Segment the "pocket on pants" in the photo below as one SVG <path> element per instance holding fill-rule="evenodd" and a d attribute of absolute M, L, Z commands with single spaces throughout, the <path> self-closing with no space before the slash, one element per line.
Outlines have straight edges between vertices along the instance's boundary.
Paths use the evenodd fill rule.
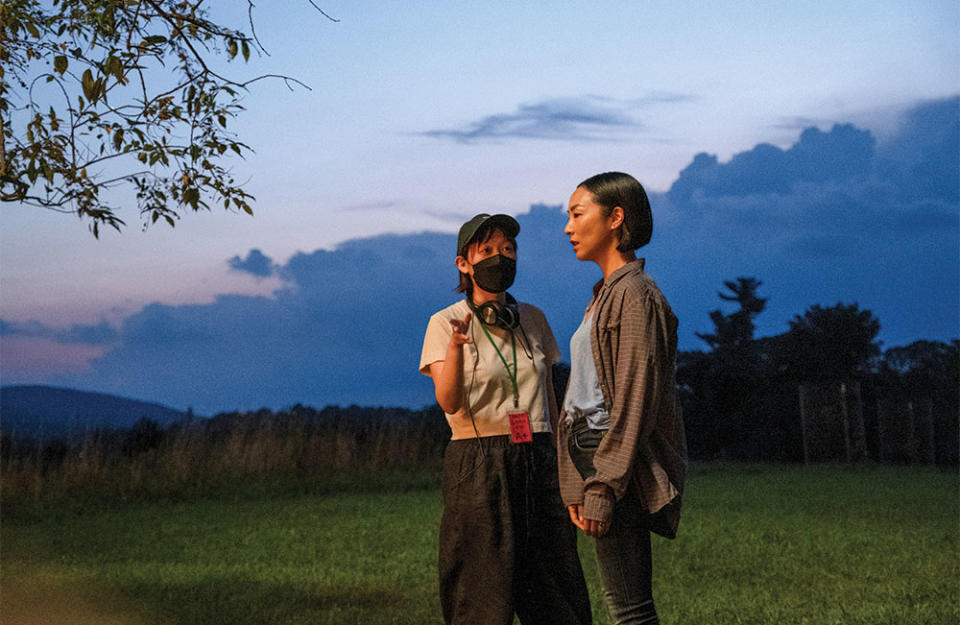
<path fill-rule="evenodd" d="M 573 424 L 568 440 L 568 449 L 571 460 L 584 481 L 596 473 L 593 461 L 595 453 L 605 434 L 605 430 L 590 429 L 584 419 Z"/>

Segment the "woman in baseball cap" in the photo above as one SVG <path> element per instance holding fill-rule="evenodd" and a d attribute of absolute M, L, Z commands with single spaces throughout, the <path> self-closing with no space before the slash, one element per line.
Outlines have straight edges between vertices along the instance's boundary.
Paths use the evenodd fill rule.
<path fill-rule="evenodd" d="M 518 222 L 508 215 L 479 214 L 463 224 L 458 235 L 455 261 L 464 298 L 434 314 L 427 325 L 419 370 L 433 379 L 437 398 L 452 431 L 444 457 L 443 480 L 444 509 L 439 536 L 440 601 L 446 623 L 510 625 L 516 613 L 523 624 L 580 625 L 591 622 L 589 599 L 576 549 L 576 538 L 559 496 L 553 434 L 558 416 L 550 369 L 561 357 L 550 327 L 539 308 L 517 301 L 508 292 L 516 275 Z"/>

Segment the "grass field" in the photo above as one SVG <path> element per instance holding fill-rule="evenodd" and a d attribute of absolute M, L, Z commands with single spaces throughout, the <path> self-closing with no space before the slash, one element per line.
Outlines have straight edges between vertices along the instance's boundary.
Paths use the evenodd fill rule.
<path fill-rule="evenodd" d="M 440 623 L 436 590 L 436 538 L 440 512 L 439 490 L 428 480 L 420 488 L 338 493 L 233 495 L 215 499 L 51 506 L 6 503 L 3 509 L 0 620 L 6 625 L 19 623 L 320 624 Z M 668 624 L 955 624 L 960 622 L 960 585 L 957 472 L 901 467 L 707 465 L 697 465 L 690 477 L 680 535 L 675 542 L 654 538 L 655 592 L 662 621 Z M 581 552 L 594 603 L 595 623 L 607 623 L 596 582 L 595 562 L 589 539 L 581 539 Z"/>

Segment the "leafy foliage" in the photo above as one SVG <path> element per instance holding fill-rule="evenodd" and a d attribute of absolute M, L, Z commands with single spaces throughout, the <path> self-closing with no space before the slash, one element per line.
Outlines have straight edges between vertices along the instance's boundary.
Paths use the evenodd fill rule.
<path fill-rule="evenodd" d="M 803 381 L 826 381 L 858 378 L 869 372 L 880 354 L 880 348 L 876 338 L 880 330 L 880 323 L 869 310 L 860 310 L 857 303 L 847 305 L 839 303 L 832 307 L 812 306 L 789 322 L 790 329 L 787 335 L 788 352 L 786 356 L 790 367 Z"/>
<path fill-rule="evenodd" d="M 131 185 L 146 224 L 163 220 L 172 226 L 183 210 L 208 210 L 221 204 L 224 209 L 252 214 L 252 198 L 234 178 L 226 157 L 246 155 L 251 149 L 228 130 L 228 123 L 242 111 L 241 97 L 248 86 L 265 75 L 241 82 L 219 74 L 214 63 L 217 57 L 248 62 L 252 51 L 263 51 L 255 37 L 213 22 L 202 0 L 5 0 L 0 9 L 0 196 L 4 202 L 17 202 L 74 214 L 89 221 L 95 236 L 103 224 L 119 230 L 124 224 L 104 192 L 118 186 Z M 253 32 L 252 1 L 248 0 L 249 26 Z M 291 84 L 303 84 L 288 77 L 277 76 Z"/>
<path fill-rule="evenodd" d="M 763 282 L 751 277 L 738 277 L 735 282 L 726 280 L 724 284 L 730 293 L 718 292 L 718 297 L 725 301 L 736 302 L 740 305 L 739 310 L 729 315 L 725 315 L 719 310 L 711 311 L 710 317 L 715 326 L 715 332 L 711 334 L 697 333 L 697 336 L 706 342 L 714 349 L 733 350 L 748 344 L 752 341 L 755 328 L 753 319 L 764 310 L 768 298 L 759 298 L 756 293 Z"/>
<path fill-rule="evenodd" d="M 878 378 L 881 384 L 905 398 L 928 397 L 937 406 L 942 408 L 944 413 L 951 415 L 952 428 L 956 431 L 960 414 L 960 341 L 954 339 L 949 343 L 923 340 L 917 341 L 905 346 L 891 348 L 885 351 L 878 370 Z M 955 442 L 957 436 L 953 436 L 950 440 Z M 956 444 L 950 446 L 956 451 Z"/>

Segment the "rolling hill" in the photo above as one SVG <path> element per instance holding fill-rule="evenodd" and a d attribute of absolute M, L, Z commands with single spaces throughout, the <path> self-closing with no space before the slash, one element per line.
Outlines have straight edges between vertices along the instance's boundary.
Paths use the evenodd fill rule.
<path fill-rule="evenodd" d="M 77 435 L 94 428 L 129 428 L 144 417 L 164 426 L 188 417 L 189 413 L 173 409 L 164 405 L 136 400 L 112 395 L 58 387 L 33 385 L 13 385 L 0 388 L 0 429 L 5 434 L 20 437 L 32 437 L 45 438 Z"/>

